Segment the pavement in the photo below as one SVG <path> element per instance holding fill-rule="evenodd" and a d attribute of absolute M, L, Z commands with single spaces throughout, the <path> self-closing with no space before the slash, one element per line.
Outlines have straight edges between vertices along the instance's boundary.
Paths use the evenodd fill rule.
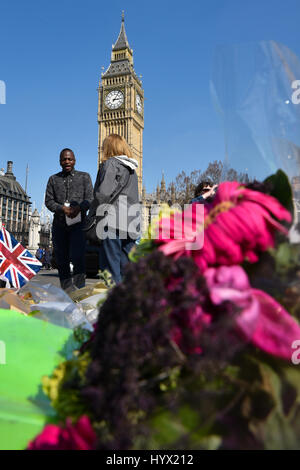
<path fill-rule="evenodd" d="M 58 275 L 58 271 L 54 269 L 49 270 L 42 268 L 39 272 L 33 279 L 37 282 L 39 282 L 43 284 L 47 284 L 50 283 L 60 288 L 60 284 Z M 86 285 L 90 285 L 94 284 L 98 282 L 98 278 L 87 278 L 86 281 Z"/>

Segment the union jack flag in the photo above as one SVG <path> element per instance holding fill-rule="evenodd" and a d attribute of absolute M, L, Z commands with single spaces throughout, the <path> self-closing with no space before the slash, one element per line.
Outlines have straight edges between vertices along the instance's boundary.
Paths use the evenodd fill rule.
<path fill-rule="evenodd" d="M 0 229 L 0 273 L 6 277 L 7 277 L 13 287 L 18 288 L 22 287 L 27 282 L 41 269 L 42 265 L 30 252 L 26 249 L 2 226 Z"/>

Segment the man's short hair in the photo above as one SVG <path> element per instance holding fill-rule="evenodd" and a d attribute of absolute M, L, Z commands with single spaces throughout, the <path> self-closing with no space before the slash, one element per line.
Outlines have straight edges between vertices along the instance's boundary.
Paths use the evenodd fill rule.
<path fill-rule="evenodd" d="M 59 157 L 61 161 L 61 159 L 64 153 L 68 151 L 72 153 L 75 160 L 75 155 L 73 151 L 72 150 L 68 148 L 64 148 L 60 153 L 60 157 Z"/>
<path fill-rule="evenodd" d="M 208 186 L 212 187 L 213 185 L 213 183 L 212 182 L 208 180 L 203 180 L 205 181 L 202 181 L 197 185 L 195 189 L 194 194 L 195 197 L 199 197 L 200 196 L 206 192 L 207 191 L 203 189 Z"/>

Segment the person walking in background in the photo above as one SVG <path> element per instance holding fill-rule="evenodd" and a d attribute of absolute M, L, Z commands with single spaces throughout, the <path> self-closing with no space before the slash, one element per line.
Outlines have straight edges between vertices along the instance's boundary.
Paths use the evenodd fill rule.
<path fill-rule="evenodd" d="M 41 252 L 41 258 L 40 260 L 42 264 L 42 268 L 45 268 L 45 249 L 42 249 Z"/>
<path fill-rule="evenodd" d="M 51 254 L 49 249 L 47 248 L 45 249 L 44 258 L 44 264 L 43 262 L 45 269 L 50 270 L 51 268 Z"/>
<path fill-rule="evenodd" d="M 35 255 L 38 260 L 41 261 L 42 259 L 43 254 L 43 250 L 39 247 L 36 251 Z"/>
<path fill-rule="evenodd" d="M 195 202 L 199 203 L 206 204 L 210 203 L 213 199 L 215 195 L 218 185 L 213 185 L 211 181 L 201 181 L 197 186 L 195 189 L 194 196 L 190 203 L 195 203 Z"/>
<path fill-rule="evenodd" d="M 139 203 L 137 169 L 139 164 L 133 157 L 130 149 L 125 139 L 117 134 L 111 134 L 103 141 L 104 162 L 100 165 L 94 189 L 94 199 L 91 210 L 97 211 L 100 206 L 111 205 L 112 209 L 112 216 L 106 218 L 107 223 L 106 227 L 107 231 L 103 229 L 100 235 L 101 240 L 100 249 L 100 261 L 101 269 L 107 269 L 112 275 L 113 280 L 117 283 L 121 281 L 124 271 L 124 267 L 129 262 L 128 255 L 136 240 L 139 236 L 140 224 L 138 212 L 134 215 L 127 213 L 132 206 Z M 128 229 L 134 225 L 136 229 L 130 230 Z"/>
<path fill-rule="evenodd" d="M 54 253 L 58 269 L 61 286 L 64 290 L 72 291 L 75 288 L 80 288 L 85 286 L 85 236 L 82 230 L 83 225 L 83 221 L 93 198 L 93 187 L 89 173 L 74 170 L 76 161 L 74 153 L 71 149 L 65 148 L 60 152 L 60 163 L 62 171 L 50 177 L 47 184 L 45 200 L 45 205 L 54 215 L 52 230 L 52 237 Z M 73 279 L 70 270 L 70 262 L 72 262 L 74 267 L 73 272 Z"/>

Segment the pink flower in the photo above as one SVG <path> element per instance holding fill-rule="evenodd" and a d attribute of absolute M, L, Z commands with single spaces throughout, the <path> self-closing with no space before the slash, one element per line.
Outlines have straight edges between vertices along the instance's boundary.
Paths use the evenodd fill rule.
<path fill-rule="evenodd" d="M 171 338 L 181 349 L 184 353 L 191 354 L 205 353 L 203 342 L 203 334 L 207 331 L 210 344 L 219 341 L 219 332 L 215 334 L 214 323 L 216 317 L 222 315 L 227 325 L 224 334 L 228 336 L 228 347 L 230 347 L 233 332 L 237 333 L 245 343 L 250 343 L 269 354 L 289 361 L 293 352 L 291 347 L 293 342 L 300 339 L 300 326 L 283 307 L 265 292 L 251 288 L 246 272 L 239 266 L 224 266 L 215 268 L 208 268 L 203 274 L 207 286 L 191 282 L 188 287 L 186 306 L 175 307 L 170 313 L 173 325 L 171 332 Z M 171 279 L 166 286 L 170 292 L 180 288 L 181 279 L 175 281 Z"/>
<path fill-rule="evenodd" d="M 178 212 L 172 213 L 168 216 L 163 216 L 159 221 L 156 234 L 155 231 L 156 240 L 159 244 L 163 243 L 159 249 L 164 252 L 165 255 L 173 255 L 175 259 L 186 254 L 186 252 L 192 249 L 195 250 L 201 249 L 203 245 L 203 237 L 204 219 L 207 209 L 203 206 L 199 204 L 191 204 L 188 209 L 183 212 Z"/>
<path fill-rule="evenodd" d="M 241 263 L 246 259 L 251 262 L 256 262 L 258 258 L 258 253 L 274 246 L 274 234 L 277 229 L 286 234 L 287 230 L 274 218 L 291 222 L 291 214 L 272 196 L 248 189 L 237 182 L 225 182 L 220 184 L 215 198 L 212 204 L 204 209 L 204 220 L 198 215 L 199 220 L 195 220 L 195 208 L 196 204 L 192 204 L 185 212 L 184 225 L 182 218 L 171 217 L 171 237 L 163 238 L 164 227 L 170 223 L 170 219 L 164 218 L 160 221 L 159 243 L 161 243 L 159 249 L 167 255 L 171 255 L 177 258 L 184 255 L 193 257 L 202 272 L 209 266 L 226 265 L 232 265 Z M 180 230 L 184 232 L 181 239 L 173 239 L 173 233 L 180 233 Z M 193 234 L 192 227 L 197 221 L 198 234 Z M 204 244 L 203 241 L 203 228 L 204 230 Z"/>
<path fill-rule="evenodd" d="M 77 423 L 74 426 L 68 418 L 65 427 L 63 428 L 52 424 L 46 425 L 42 432 L 32 441 L 28 444 L 28 450 L 90 450 L 94 448 L 96 440 L 96 435 L 87 416 L 81 416 Z"/>
<path fill-rule="evenodd" d="M 284 308 L 265 292 L 251 288 L 245 271 L 239 266 L 235 266 L 229 267 L 223 266 L 218 268 L 208 268 L 204 274 L 209 290 L 210 298 L 214 305 L 219 305 L 228 300 L 232 302 L 241 309 L 241 313 L 237 315 L 235 322 L 236 329 L 245 340 L 250 342 L 257 347 L 270 354 L 290 361 L 292 352 L 291 346 L 294 341 L 300 338 L 300 326 Z"/>

